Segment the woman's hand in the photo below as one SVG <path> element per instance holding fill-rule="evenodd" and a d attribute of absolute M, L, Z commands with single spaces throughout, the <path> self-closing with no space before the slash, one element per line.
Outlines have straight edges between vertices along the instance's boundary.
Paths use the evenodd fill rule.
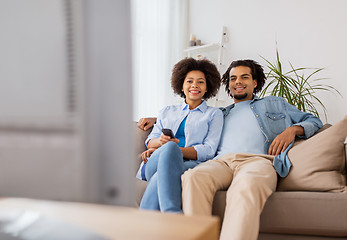
<path fill-rule="evenodd" d="M 161 135 L 159 139 L 160 144 L 161 146 L 170 141 L 172 141 L 176 143 L 176 144 L 180 141 L 176 138 L 172 138 L 169 136 L 162 134 Z"/>
<path fill-rule="evenodd" d="M 170 141 L 172 141 L 176 143 L 176 144 L 180 142 L 179 141 L 177 138 L 170 138 L 170 137 L 163 134 L 160 134 L 162 135 L 158 138 L 151 139 L 148 143 L 148 148 L 154 148 L 156 149 L 160 147 L 166 143 Z"/>
<path fill-rule="evenodd" d="M 143 162 L 146 163 L 148 161 L 147 157 L 148 159 L 151 155 L 156 149 L 154 148 L 149 148 L 149 149 L 143 152 L 141 157 L 142 157 Z"/>

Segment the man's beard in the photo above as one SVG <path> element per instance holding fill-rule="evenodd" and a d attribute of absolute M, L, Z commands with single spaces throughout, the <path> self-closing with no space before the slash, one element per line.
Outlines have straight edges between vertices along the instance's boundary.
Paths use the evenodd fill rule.
<path fill-rule="evenodd" d="M 233 97 L 238 100 L 242 100 L 246 98 L 247 98 L 248 94 L 247 93 L 243 93 L 245 94 L 235 95 Z"/>

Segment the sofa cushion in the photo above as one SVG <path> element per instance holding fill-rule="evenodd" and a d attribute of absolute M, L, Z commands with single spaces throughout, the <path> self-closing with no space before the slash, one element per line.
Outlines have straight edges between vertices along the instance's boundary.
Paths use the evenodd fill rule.
<path fill-rule="evenodd" d="M 291 234 L 313 235 L 343 237 L 347 237 L 347 210 L 346 206 L 347 200 L 347 193 L 307 192 L 275 192 L 270 196 L 265 205 L 260 220 L 260 232 L 274 233 Z"/>
<path fill-rule="evenodd" d="M 322 132 L 310 138 L 295 146 L 288 152 L 288 156 L 292 164 L 292 168 L 287 177 L 279 180 L 277 191 L 327 191 L 340 192 L 345 190 L 346 186 L 345 168 L 346 164 L 344 143 L 347 135 L 347 115 L 344 119 Z"/>
<path fill-rule="evenodd" d="M 133 208 L 134 207 L 138 208 L 140 204 L 142 197 L 145 191 L 148 184 L 148 182 L 135 178 L 135 200 L 133 204 Z"/>
<path fill-rule="evenodd" d="M 136 122 L 133 122 L 133 126 L 135 138 L 136 147 L 135 152 L 139 154 L 146 150 L 145 141 L 150 132 L 151 132 L 152 128 L 149 129 L 145 131 L 143 130 L 138 127 Z"/>
<path fill-rule="evenodd" d="M 324 124 L 312 137 L 327 129 L 333 125 L 326 123 L 328 124 Z M 293 147 L 299 145 L 301 143 L 305 142 L 307 139 L 296 137 L 295 141 L 293 145 Z"/>
<path fill-rule="evenodd" d="M 135 139 L 135 151 L 137 155 L 136 156 L 136 162 L 134 172 L 135 172 L 134 174 L 136 175 L 138 169 L 142 161 L 141 154 L 141 153 L 147 149 L 145 143 L 145 141 L 147 138 L 152 129 L 152 127 L 145 131 L 144 131 L 137 127 L 137 123 L 135 122 L 133 122 L 133 126 Z"/>

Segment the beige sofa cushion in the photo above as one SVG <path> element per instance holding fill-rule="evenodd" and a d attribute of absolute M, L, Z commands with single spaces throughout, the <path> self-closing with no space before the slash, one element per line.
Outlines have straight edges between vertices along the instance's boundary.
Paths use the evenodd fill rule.
<path fill-rule="evenodd" d="M 316 235 L 316 236 L 308 239 L 321 240 L 326 239 L 317 236 L 325 236 L 346 237 L 347 235 L 347 211 L 346 207 L 347 197 L 347 193 L 311 192 L 296 192 L 293 191 L 289 192 L 274 192 L 267 201 L 261 215 L 260 222 L 260 232 L 291 234 Z M 276 239 L 282 240 L 282 237 L 274 238 Z M 294 238 L 285 238 L 288 239 L 298 239 L 292 236 Z"/>
<path fill-rule="evenodd" d="M 292 164 L 292 168 L 287 177 L 279 180 L 278 185 L 278 191 L 326 191 L 341 192 L 345 190 L 346 186 L 345 168 L 346 164 L 344 143 L 347 135 L 347 115 L 344 119 L 334 125 L 326 130 L 295 146 L 288 152 L 288 156 Z"/>
<path fill-rule="evenodd" d="M 142 161 L 141 157 L 141 153 L 147 149 L 145 143 L 145 141 L 152 130 L 152 126 L 149 130 L 144 131 L 137 127 L 137 123 L 135 122 L 133 122 L 133 126 L 135 139 L 135 144 L 136 162 L 134 172 L 135 175 Z"/>

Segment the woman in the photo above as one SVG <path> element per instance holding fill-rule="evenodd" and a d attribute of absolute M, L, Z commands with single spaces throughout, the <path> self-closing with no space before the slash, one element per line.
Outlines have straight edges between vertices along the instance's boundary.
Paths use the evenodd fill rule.
<path fill-rule="evenodd" d="M 198 164 L 214 157 L 220 138 L 223 125 L 223 115 L 220 109 L 207 106 L 205 100 L 215 96 L 220 86 L 220 75 L 215 65 L 207 60 L 196 60 L 192 58 L 186 58 L 177 63 L 174 67 L 171 80 L 171 85 L 175 93 L 184 98 L 185 102 L 181 105 L 168 106 L 160 112 L 152 131 L 146 140 L 147 150 L 142 153 L 143 164 L 141 165 L 137 176 L 149 182 L 140 204 L 140 209 L 159 210 L 163 212 L 174 212 L 181 213 L 181 176 L 188 168 L 193 168 Z M 167 136 L 162 133 L 162 129 L 171 129 L 174 135 L 173 137 Z"/>

